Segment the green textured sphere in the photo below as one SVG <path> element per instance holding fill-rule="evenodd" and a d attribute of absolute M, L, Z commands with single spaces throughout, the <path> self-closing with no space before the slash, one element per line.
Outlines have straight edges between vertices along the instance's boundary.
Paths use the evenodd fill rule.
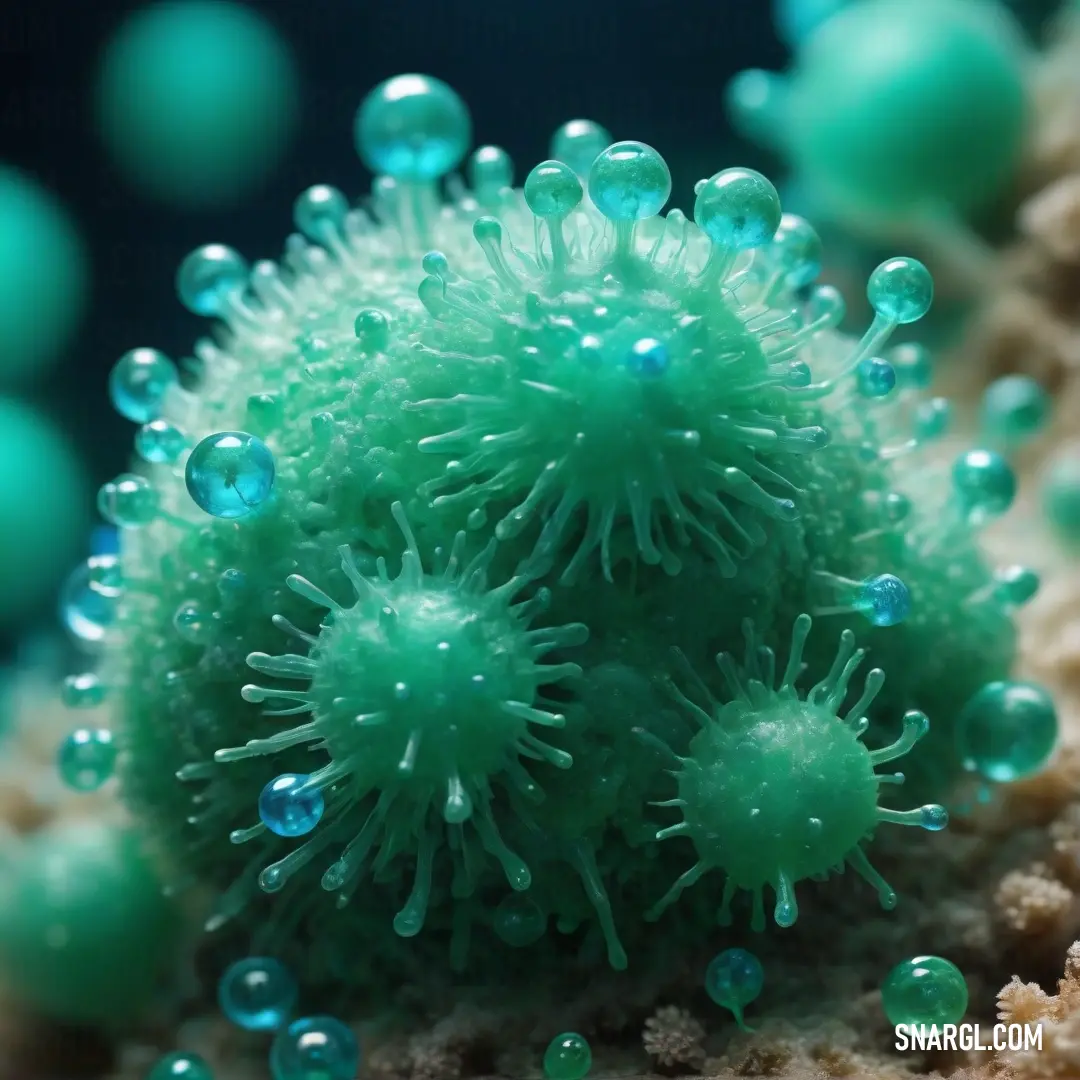
<path fill-rule="evenodd" d="M 964 211 L 983 206 L 999 194 L 1017 167 L 1028 112 L 1024 48 L 1018 30 L 1000 6 L 975 0 L 868 0 L 836 14 L 805 43 L 791 80 L 787 126 L 788 144 L 794 164 L 833 201 L 846 201 L 863 212 L 886 218 L 946 205 Z"/>
<path fill-rule="evenodd" d="M 780 867 L 795 881 L 820 873 L 839 863 L 876 825 L 878 786 L 869 755 L 854 732 L 821 707 L 797 699 L 777 700 L 763 711 L 736 700 L 719 712 L 716 727 L 705 728 L 690 745 L 696 768 L 683 773 L 679 789 L 695 841 L 705 847 L 707 837 L 721 837 L 716 859 L 739 886 L 752 889 L 774 881 Z"/>
<path fill-rule="evenodd" d="M 174 958 L 177 924 L 157 878 L 140 850 L 140 840 L 130 831 L 102 823 L 82 822 L 62 825 L 31 837 L 0 884 L 0 973 L 25 1003 L 58 1020 L 107 1026 L 127 1024 L 151 1003 L 156 986 Z"/>
<path fill-rule="evenodd" d="M 963 1019 L 968 1003 L 968 990 L 963 974 L 953 963 L 938 956 L 916 956 L 900 963 L 891 971 L 882 984 L 882 1006 L 890 1023 L 894 1025 L 933 1025 L 956 1024 Z"/>

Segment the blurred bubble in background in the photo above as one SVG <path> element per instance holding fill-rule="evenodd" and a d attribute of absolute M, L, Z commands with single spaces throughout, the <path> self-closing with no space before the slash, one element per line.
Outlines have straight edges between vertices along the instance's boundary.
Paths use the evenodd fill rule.
<path fill-rule="evenodd" d="M 16 169 L 0 164 L 0 390 L 23 386 L 46 373 L 68 343 L 84 311 L 87 291 L 87 258 L 81 238 L 61 204 L 32 178 Z"/>
<path fill-rule="evenodd" d="M 233 204 L 264 180 L 280 160 L 294 132 L 298 116 L 299 82 L 292 54 L 275 30 L 250 8 L 215 0 L 178 0 L 140 9 L 123 23 L 105 49 L 98 75 L 96 103 L 98 127 L 105 146 L 127 181 L 143 195 L 186 210 L 219 209 Z"/>

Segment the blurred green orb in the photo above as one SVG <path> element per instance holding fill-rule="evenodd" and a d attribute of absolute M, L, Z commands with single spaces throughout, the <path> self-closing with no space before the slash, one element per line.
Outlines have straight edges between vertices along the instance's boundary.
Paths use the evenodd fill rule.
<path fill-rule="evenodd" d="M 97 821 L 81 821 L 57 826 L 32 836 L 6 867 L 0 887 L 0 979 L 19 1000 L 50 1017 L 71 1023 L 126 1026 L 151 1003 L 153 991 L 171 959 L 178 926 L 172 909 L 141 850 L 138 838 L 127 829 Z"/>
<path fill-rule="evenodd" d="M 128 180 L 145 194 L 186 210 L 233 205 L 276 166 L 296 125 L 298 113 L 298 77 L 291 53 L 270 25 L 249 8 L 217 0 L 179 0 L 157 4 L 136 12 L 122 25 L 103 55 L 97 87 L 97 109 L 101 136 Z"/>
<path fill-rule="evenodd" d="M 965 212 L 984 206 L 998 195 L 1014 173 L 1021 152 L 1028 113 L 1027 56 L 1022 34 L 1005 8 L 985 0 L 865 0 L 834 15 L 804 43 L 790 81 L 786 135 L 793 165 L 839 206 L 885 219 L 946 207 Z"/>
<path fill-rule="evenodd" d="M 82 241 L 61 205 L 34 181 L 15 169 L 0 166 L 0 388 L 26 383 L 50 365 L 65 346 L 84 311 L 87 286 L 87 260 Z"/>
<path fill-rule="evenodd" d="M 36 606 L 48 600 L 86 543 L 89 524 L 88 480 L 73 447 L 51 421 L 30 407 L 0 397 L 0 593 L 0 628 L 13 625 Z"/>

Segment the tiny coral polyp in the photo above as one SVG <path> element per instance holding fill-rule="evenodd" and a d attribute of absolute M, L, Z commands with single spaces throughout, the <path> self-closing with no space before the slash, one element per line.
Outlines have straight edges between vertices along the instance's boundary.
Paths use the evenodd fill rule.
<path fill-rule="evenodd" d="M 799 914 L 793 885 L 800 880 L 824 875 L 846 863 L 877 888 L 883 908 L 895 907 L 896 894 L 872 867 L 861 847 L 882 820 L 936 831 L 946 827 L 948 816 L 942 805 L 930 804 L 909 812 L 877 807 L 879 784 L 904 780 L 902 775 L 878 776 L 875 767 L 903 756 L 929 730 L 926 715 L 913 711 L 905 715 L 902 734 L 891 746 L 869 752 L 859 740 L 869 725 L 865 715 L 885 681 L 880 668 L 868 672 L 862 694 L 841 717 L 850 682 L 865 657 L 850 631 L 844 631 L 830 672 L 801 696 L 795 685 L 803 669 L 803 650 L 811 628 L 811 617 L 802 614 L 795 622 L 787 665 L 777 684 L 774 651 L 760 644 L 748 623 L 746 657 L 741 670 L 727 653 L 716 657 L 731 699 L 720 705 L 700 680 L 691 679 L 709 711 L 676 690 L 676 696 L 701 725 L 685 757 L 678 757 L 678 797 L 660 805 L 681 808 L 685 820 L 660 831 L 658 840 L 685 835 L 692 840 L 700 858 L 648 913 L 654 919 L 686 888 L 711 869 L 721 868 L 727 875 L 720 911 L 721 923 L 731 922 L 730 904 L 738 888 L 753 893 L 753 929 L 764 929 L 763 886 L 771 886 L 776 894 L 774 917 L 779 926 L 791 926 Z"/>

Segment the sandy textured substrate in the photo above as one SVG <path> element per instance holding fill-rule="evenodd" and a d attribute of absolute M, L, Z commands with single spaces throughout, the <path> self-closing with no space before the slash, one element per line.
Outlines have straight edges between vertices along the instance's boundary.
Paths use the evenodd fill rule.
<path fill-rule="evenodd" d="M 1042 527 L 1037 489 L 1048 463 L 1061 453 L 1080 453 L 1080 30 L 1066 28 L 1041 65 L 1040 105 L 1015 245 L 1005 253 L 967 341 L 951 370 L 946 391 L 970 403 L 995 375 L 1027 371 L 1055 394 L 1056 418 L 1050 430 L 1020 458 L 1021 494 L 1016 507 L 986 538 L 1000 563 L 1024 563 L 1038 569 L 1045 585 L 1022 615 L 1019 675 L 1044 683 L 1056 696 L 1062 729 L 1061 747 L 1050 767 L 1039 777 L 999 793 L 993 803 L 928 839 L 920 859 L 889 858 L 886 837 L 874 844 L 904 902 L 887 917 L 870 909 L 866 895 L 839 879 L 814 892 L 794 929 L 760 940 L 767 981 L 761 1002 L 748 1010 L 755 1033 L 739 1033 L 729 1014 L 709 1003 L 701 988 L 700 957 L 673 960 L 665 969 L 632 976 L 598 975 L 576 995 L 536 1014 L 455 1003 L 453 992 L 424 987 L 425 1017 L 408 1032 L 369 1019 L 356 1023 L 365 1054 L 364 1073 L 382 1080 L 449 1080 L 477 1076 L 538 1077 L 543 1048 L 554 1033 L 573 1029 L 589 1037 L 594 1053 L 593 1076 L 846 1077 L 881 1080 L 916 1075 L 953 1075 L 963 1080 L 1080 1078 L 1080 944 L 1080 803 L 1080 562 L 1064 553 Z M 12 998 L 0 1000 L 0 1080 L 74 1080 L 79 1077 L 143 1078 L 159 1053 L 178 1048 L 196 1051 L 212 1062 L 218 1080 L 266 1078 L 266 1040 L 238 1032 L 178 994 L 139 1029 L 118 1040 L 58 1029 L 23 1013 Z M 944 953 L 961 966 L 970 981 L 970 1021 L 1043 1023 L 1043 1052 L 896 1054 L 876 986 L 896 958 L 919 953 Z M 0 869 L 10 845 L 57 816 L 119 813 L 108 791 L 93 797 L 65 794 L 53 770 L 54 747 L 70 723 L 56 700 L 55 672 L 32 664 L 19 678 L 15 699 L 16 728 L 0 761 Z M 702 955 L 729 942 L 702 942 Z"/>

